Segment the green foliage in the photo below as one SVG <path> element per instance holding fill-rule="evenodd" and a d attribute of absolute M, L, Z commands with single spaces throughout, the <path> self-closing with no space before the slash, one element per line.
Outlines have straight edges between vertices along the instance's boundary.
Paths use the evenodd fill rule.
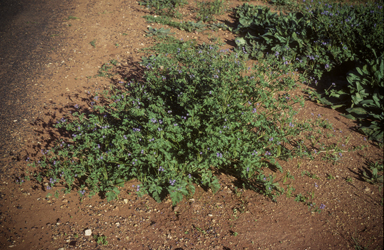
<path fill-rule="evenodd" d="M 220 28 L 224 30 L 228 30 L 227 29 L 231 30 L 231 28 L 226 25 L 222 23 L 217 23 L 205 24 L 201 21 L 197 22 L 198 23 L 191 21 L 186 22 L 184 21 L 178 22 L 172 21 L 169 17 L 157 16 L 159 17 L 149 16 L 148 15 L 143 17 L 150 23 L 154 22 L 166 25 L 190 32 L 201 32 L 205 30 L 210 29 L 215 31 L 219 29 Z"/>
<path fill-rule="evenodd" d="M 216 0 L 213 2 L 198 2 L 196 1 L 197 6 L 200 8 L 196 17 L 200 21 L 206 22 L 215 21 L 215 19 L 213 15 L 222 14 L 227 10 L 224 5 L 225 1 L 223 0 Z"/>
<path fill-rule="evenodd" d="M 347 117 L 361 121 L 360 130 L 374 140 L 382 141 L 384 128 L 383 83 L 383 54 L 378 58 L 375 51 L 382 51 L 384 47 L 383 11 L 381 6 L 376 3 L 363 5 L 359 4 L 352 7 L 347 5 L 311 2 L 296 6 L 297 11 L 292 12 L 287 15 L 272 13 L 268 7 L 262 7 L 244 4 L 236 9 L 236 15 L 239 19 L 238 25 L 234 32 L 246 35 L 236 39 L 236 44 L 249 54 L 253 58 L 261 58 L 267 53 L 272 53 L 276 56 L 276 60 L 309 71 L 320 79 L 324 72 L 329 71 L 337 66 L 349 61 L 354 61 L 359 66 L 349 72 L 347 78 L 349 84 L 347 90 L 343 89 L 326 91 L 327 95 L 342 99 L 336 105 L 318 94 L 318 100 L 327 105 L 332 105 L 334 109 L 346 105 Z M 366 61 L 365 65 L 360 62 Z"/>
<path fill-rule="evenodd" d="M 336 97 L 344 101 L 342 104 L 331 106 L 335 108 L 347 106 L 347 115 L 344 115 L 351 119 L 365 122 L 369 121 L 367 126 L 360 125 L 360 129 L 364 134 L 368 135 L 371 140 L 382 141 L 384 133 L 384 57 L 383 59 L 384 52 L 381 56 L 375 59 L 371 60 L 366 59 L 366 63 L 361 66 L 358 66 L 347 74 L 347 80 L 349 84 L 347 88 L 342 88 L 337 90 L 333 89 L 325 93 L 332 97 Z"/>
<path fill-rule="evenodd" d="M 263 7 L 244 4 L 236 9 L 235 15 L 239 18 L 239 23 L 235 31 L 241 33 L 246 33 L 243 45 L 251 57 L 260 57 L 260 52 L 270 52 L 275 53 L 276 57 L 288 63 L 294 63 L 298 66 L 304 68 L 309 65 L 314 74 L 320 77 L 323 73 L 344 62 L 358 58 L 365 59 L 372 59 L 371 48 L 378 50 L 383 50 L 383 33 L 382 10 L 377 4 L 358 5 L 354 7 L 340 4 L 322 4 L 315 2 L 300 6 L 301 10 L 284 15 L 279 15 L 271 13 L 268 7 Z"/>
<path fill-rule="evenodd" d="M 143 58 L 142 64 L 147 68 L 142 82 L 129 81 L 123 84 L 122 89 L 111 87 L 110 91 L 94 94 L 93 113 L 87 114 L 78 110 L 57 123 L 56 127 L 66 130 L 71 135 L 69 139 L 61 141 L 47 153 L 46 151 L 38 165 L 53 186 L 59 182 L 65 183 L 69 191 L 75 186 L 82 197 L 86 192 L 91 196 L 101 192 L 109 201 L 119 196 L 118 186 L 134 178 L 141 182 L 136 191 L 141 195 L 149 193 L 159 203 L 168 193 L 174 204 L 180 202 L 185 195 L 193 195 L 196 184 L 211 188 L 214 194 L 220 189 L 219 180 L 214 176 L 214 171 L 221 171 L 235 176 L 244 182 L 246 186 L 274 198 L 281 190 L 272 175 L 266 176 L 263 172 L 264 168 L 274 166 L 282 172 L 282 168 L 275 159 L 286 159 L 295 154 L 302 155 L 303 145 L 298 149 L 288 150 L 285 145 L 291 144 L 290 138 L 295 138 L 303 128 L 292 124 L 295 113 L 292 109 L 292 104 L 299 101 L 286 95 L 276 95 L 275 91 L 281 91 L 287 88 L 286 82 L 273 72 L 289 72 L 290 68 L 283 65 L 271 66 L 272 55 L 249 71 L 251 76 L 242 76 L 241 72 L 247 72 L 243 59 L 247 59 L 247 54 L 219 50 L 216 45 L 207 45 L 195 46 L 193 42 L 185 42 L 177 41 L 162 49 L 162 53 Z"/>
<path fill-rule="evenodd" d="M 271 0 L 270 2 L 275 5 L 285 5 L 291 2 L 287 0 Z"/>
<path fill-rule="evenodd" d="M 172 21 L 169 17 L 165 17 L 159 16 L 160 17 L 149 16 L 145 16 L 143 17 L 147 19 L 147 22 L 154 22 L 162 24 L 172 26 L 170 27 L 175 27 L 181 30 L 184 30 L 189 32 L 193 32 L 197 31 L 200 32 L 205 30 L 207 26 L 201 21 L 197 23 L 191 21 L 185 22 L 176 22 Z"/>
<path fill-rule="evenodd" d="M 110 70 L 114 67 L 112 66 L 116 66 L 117 61 L 115 60 L 111 60 L 110 62 L 103 64 L 99 70 L 98 69 L 98 74 L 93 77 L 111 77 L 114 75 L 110 73 Z"/>
<path fill-rule="evenodd" d="M 107 246 L 105 245 L 108 245 L 107 237 L 103 235 L 99 236 L 98 235 L 94 235 L 93 238 L 96 240 L 97 244 L 103 245 Z"/>
<path fill-rule="evenodd" d="M 145 5 L 147 9 L 148 9 L 152 10 L 155 14 L 164 16 L 180 18 L 183 16 L 178 12 L 178 8 L 188 4 L 188 2 L 184 0 L 145 0 L 141 2 L 138 3 L 141 5 Z"/>
<path fill-rule="evenodd" d="M 150 37 L 154 35 L 159 37 L 162 38 L 167 36 L 170 35 L 175 34 L 170 32 L 170 29 L 166 29 L 162 28 L 158 29 L 150 27 L 147 28 L 150 30 L 146 31 L 147 35 L 145 35 Z"/>
<path fill-rule="evenodd" d="M 90 42 L 91 46 L 93 46 L 95 49 L 96 45 L 95 46 L 96 42 L 96 39 L 95 39 Z"/>
<path fill-rule="evenodd" d="M 311 172 L 307 171 L 303 171 L 301 174 L 301 176 L 304 176 L 305 175 L 313 179 L 318 179 L 320 178 L 315 175 L 317 174 L 312 174 Z"/>
<path fill-rule="evenodd" d="M 370 172 L 368 173 L 364 171 L 363 174 L 363 176 L 364 180 L 372 184 L 376 184 L 383 183 L 383 174 L 379 174 L 380 172 L 382 173 L 384 169 L 383 164 L 382 162 L 381 164 L 378 162 L 369 162 Z"/>

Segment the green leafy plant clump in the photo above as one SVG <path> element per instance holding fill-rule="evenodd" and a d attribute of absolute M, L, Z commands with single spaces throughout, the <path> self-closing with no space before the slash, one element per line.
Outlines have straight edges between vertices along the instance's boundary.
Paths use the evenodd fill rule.
<path fill-rule="evenodd" d="M 286 159 L 295 153 L 294 149 L 289 151 L 290 138 L 294 138 L 302 129 L 294 125 L 292 103 L 298 101 L 286 95 L 278 95 L 274 92 L 282 89 L 282 83 L 272 71 L 284 72 L 283 66 L 271 67 L 269 61 L 252 69 L 251 76 L 242 76 L 247 71 L 243 60 L 248 55 L 241 53 L 229 53 L 211 45 L 196 46 L 189 42 L 182 42 L 174 53 L 142 58 L 146 69 L 143 82 L 124 82 L 122 88 L 112 87 L 110 91 L 94 94 L 93 112 L 89 114 L 83 112 L 75 105 L 76 112 L 58 121 L 55 127 L 63 128 L 71 135 L 69 139 L 59 141 L 57 145 L 48 151 L 44 151 L 41 161 L 32 164 L 42 171 L 38 178 L 41 182 L 43 176 L 50 180 L 48 189 L 60 182 L 67 187 L 67 191 L 76 188 L 82 197 L 87 193 L 90 197 L 99 193 L 104 194 L 108 201 L 118 197 L 119 191 L 117 187 L 132 179 L 136 179 L 142 183 L 136 187 L 139 195 L 150 194 L 158 203 L 169 194 L 174 204 L 182 200 L 184 195 L 193 195 L 196 184 L 211 189 L 215 193 L 221 187 L 215 173 L 219 171 L 233 175 L 242 180 L 250 188 L 270 196 L 279 191 L 278 183 L 274 183 L 274 176 L 265 174 L 263 169 L 273 166 L 283 171 L 276 159 Z"/>
<path fill-rule="evenodd" d="M 239 18 L 238 27 L 233 31 L 245 35 L 236 39 L 237 46 L 242 48 L 253 58 L 261 58 L 267 53 L 274 53 L 276 60 L 286 64 L 291 64 L 315 76 L 320 80 L 323 74 L 343 65 L 351 65 L 347 76 L 348 86 L 330 86 L 335 88 L 326 90 L 326 96 L 339 98 L 339 102 L 331 102 L 319 96 L 322 103 L 336 108 L 345 107 L 347 112 L 346 117 L 360 121 L 359 128 L 364 134 L 368 135 L 370 139 L 382 142 L 384 130 L 383 95 L 383 56 L 382 51 L 384 47 L 383 6 L 379 3 L 372 3 L 352 5 L 337 3 L 305 2 L 295 5 L 292 12 L 286 15 L 282 14 L 272 13 L 268 7 L 245 4 L 236 8 L 235 16 Z"/>
<path fill-rule="evenodd" d="M 145 0 L 141 2 L 139 2 L 140 5 L 144 5 L 148 9 L 152 10 L 154 13 L 159 15 L 173 17 L 180 18 L 183 16 L 178 12 L 178 8 L 188 4 L 188 2 L 184 0 Z"/>
<path fill-rule="evenodd" d="M 196 1 L 197 6 L 198 4 L 199 9 L 198 13 L 196 17 L 198 20 L 206 22 L 215 21 L 214 15 L 226 13 L 224 12 L 227 11 L 224 0 L 215 0 L 214 2 L 210 2 L 206 1 L 198 2 Z"/>

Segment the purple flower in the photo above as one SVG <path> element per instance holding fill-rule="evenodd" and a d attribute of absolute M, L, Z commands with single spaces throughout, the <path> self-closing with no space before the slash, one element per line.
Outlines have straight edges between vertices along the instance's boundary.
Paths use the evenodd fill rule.
<path fill-rule="evenodd" d="M 165 171 L 163 167 L 161 165 L 158 170 L 159 171 L 161 171 L 159 172 Z"/>
<path fill-rule="evenodd" d="M 169 183 L 173 186 L 176 182 L 175 178 L 174 180 L 169 180 Z"/>
<path fill-rule="evenodd" d="M 323 205 L 322 203 L 319 208 L 322 209 L 326 208 L 325 207 L 324 203 Z"/>
<path fill-rule="evenodd" d="M 315 187 L 318 188 L 317 182 L 316 184 L 315 182 Z"/>

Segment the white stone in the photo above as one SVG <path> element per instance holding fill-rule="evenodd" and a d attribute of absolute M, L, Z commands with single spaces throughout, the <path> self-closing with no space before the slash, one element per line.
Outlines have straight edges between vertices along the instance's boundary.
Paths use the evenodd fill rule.
<path fill-rule="evenodd" d="M 92 230 L 91 229 L 87 229 L 86 231 L 85 229 L 85 236 L 91 236 L 92 234 Z"/>

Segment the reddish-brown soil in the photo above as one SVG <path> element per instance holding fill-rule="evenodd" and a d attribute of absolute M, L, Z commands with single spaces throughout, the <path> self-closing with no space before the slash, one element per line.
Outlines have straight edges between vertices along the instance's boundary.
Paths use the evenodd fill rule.
<path fill-rule="evenodd" d="M 117 200 L 109 202 L 99 197 L 81 199 L 75 191 L 69 194 L 46 198 L 48 191 L 37 182 L 27 181 L 20 185 L 16 183 L 16 178 L 22 176 L 27 165 L 26 158 L 36 161 L 41 149 L 49 148 L 60 135 L 51 125 L 69 111 L 69 107 L 77 104 L 88 108 L 88 91 L 94 93 L 96 89 L 103 89 L 119 79 L 92 78 L 103 64 L 112 59 L 119 61 L 119 70 L 131 76 L 139 76 L 142 70 L 139 64 L 143 53 L 138 50 L 153 44 L 153 39 L 144 36 L 148 26 L 159 28 L 164 26 L 156 24 L 148 24 L 142 17 L 150 12 L 131 0 L 89 1 L 71 0 L 13 1 L 7 0 L 0 3 L 0 89 L 0 249 L 201 249 L 358 249 L 383 249 L 383 194 L 380 186 L 367 183 L 362 177 L 362 171 L 367 170 L 367 161 L 383 161 L 383 148 L 379 144 L 365 140 L 363 135 L 356 131 L 356 123 L 341 116 L 339 112 L 306 100 L 304 108 L 298 106 L 298 120 L 315 120 L 320 113 L 322 119 L 328 119 L 336 132 L 326 129 L 320 140 L 328 145 L 335 143 L 345 151 L 337 164 L 330 160 L 321 159 L 326 154 L 322 153 L 313 160 L 295 159 L 279 163 L 295 177 L 283 182 L 284 173 L 275 173 L 282 186 L 286 188 L 288 184 L 296 189 L 290 198 L 285 193 L 274 202 L 255 191 L 243 190 L 241 184 L 233 177 L 221 174 L 220 178 L 222 189 L 215 195 L 198 187 L 195 196 L 186 198 L 174 208 L 168 198 L 158 205 L 150 196 L 137 197 L 132 186 L 140 183 L 133 181 L 126 184 Z M 220 38 L 225 44 L 222 48 L 233 48 L 235 36 L 228 31 L 190 33 L 171 28 L 177 38 L 186 40 L 194 38 L 200 43 L 209 42 L 208 33 Z M 296 202 L 293 195 L 302 193 L 318 206 L 325 205 L 320 214 L 312 211 L 302 202 Z M 226 13 L 216 19 L 233 26 L 236 19 Z M 194 15 L 188 6 L 180 11 L 192 21 Z M 107 245 L 97 244 L 94 236 L 106 236 Z M 304 170 L 316 175 L 318 180 L 302 174 Z M 87 229 L 92 229 L 92 236 L 84 236 Z M 242 5 L 241 1 L 232 1 L 231 6 Z M 294 91 L 295 95 L 302 95 L 302 91 Z M 89 44 L 96 39 L 95 48 Z M 63 188 L 55 187 L 51 193 Z M 69 15 L 80 19 L 68 19 Z M 191 6 L 195 6 L 194 1 L 189 1 Z M 326 133 L 334 134 L 327 138 Z"/>

